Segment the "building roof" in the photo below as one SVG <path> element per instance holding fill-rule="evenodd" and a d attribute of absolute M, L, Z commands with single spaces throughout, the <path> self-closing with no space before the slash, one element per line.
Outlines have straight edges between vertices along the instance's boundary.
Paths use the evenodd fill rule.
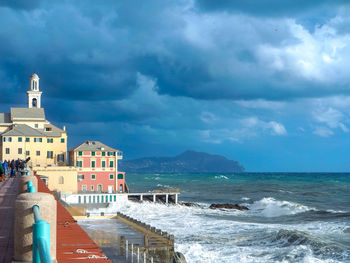
<path fill-rule="evenodd" d="M 65 133 L 66 131 L 62 129 L 61 129 L 54 125 L 50 123 L 49 124 L 45 124 L 44 126 L 44 130 L 39 130 L 48 137 L 60 137 L 62 133 Z M 46 131 L 46 128 L 51 128 L 51 131 Z"/>
<path fill-rule="evenodd" d="M 25 124 L 13 124 L 10 130 L 6 131 L 0 135 L 5 136 L 28 136 L 49 137 L 60 137 L 62 133 L 66 132 L 65 131 L 51 124 L 46 124 L 44 125 L 44 129 L 36 129 L 29 126 Z M 51 131 L 45 131 L 45 127 L 46 129 L 48 127 L 52 129 Z"/>
<path fill-rule="evenodd" d="M 10 113 L 0 113 L 0 123 L 11 123 Z"/>
<path fill-rule="evenodd" d="M 32 79 L 36 78 L 34 79 L 39 79 L 38 75 L 35 73 L 33 73 L 30 78 Z"/>
<path fill-rule="evenodd" d="M 84 142 L 78 146 L 70 150 L 71 151 L 112 151 L 117 152 L 118 150 L 108 146 L 98 141 L 86 141 Z"/>
<path fill-rule="evenodd" d="M 11 119 L 12 121 L 21 120 L 28 120 L 45 121 L 45 113 L 43 108 L 17 108 L 11 107 Z"/>
<path fill-rule="evenodd" d="M 11 129 L 1 134 L 3 136 L 37 136 L 41 137 L 46 135 L 38 129 L 35 129 L 27 125 L 23 124 L 16 124 L 12 125 Z"/>

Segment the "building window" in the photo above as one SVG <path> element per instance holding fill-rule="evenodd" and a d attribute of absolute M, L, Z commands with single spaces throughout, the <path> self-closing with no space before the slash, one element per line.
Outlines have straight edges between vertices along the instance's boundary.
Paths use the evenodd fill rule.
<path fill-rule="evenodd" d="M 118 179 L 123 179 L 123 174 L 119 173 L 121 174 L 118 174 Z"/>
<path fill-rule="evenodd" d="M 95 186 L 91 185 L 91 191 L 94 191 L 94 187 Z M 94 198 L 95 198 L 95 197 L 94 196 Z"/>
<path fill-rule="evenodd" d="M 64 154 L 58 154 L 57 157 L 57 161 L 60 162 L 64 162 Z"/>
<path fill-rule="evenodd" d="M 12 140 L 12 138 L 10 137 L 4 137 L 3 141 L 6 142 L 11 142 Z"/>
<path fill-rule="evenodd" d="M 10 148 L 6 148 L 5 151 L 6 154 L 10 154 Z"/>
<path fill-rule="evenodd" d="M 40 156 L 40 151 L 36 151 L 36 156 Z"/>
<path fill-rule="evenodd" d="M 47 158 L 49 159 L 53 159 L 53 151 L 47 151 Z"/>
<path fill-rule="evenodd" d="M 104 152 L 102 152 L 102 156 L 105 156 L 106 153 Z"/>
<path fill-rule="evenodd" d="M 95 152 L 93 150 L 91 153 L 91 156 L 95 156 Z"/>
<path fill-rule="evenodd" d="M 96 175 L 95 174 L 91 174 L 91 180 L 95 180 L 96 179 Z"/>
<path fill-rule="evenodd" d="M 47 138 L 47 143 L 53 143 L 53 138 Z"/>
<path fill-rule="evenodd" d="M 38 128 L 38 124 L 35 124 L 35 128 Z"/>
<path fill-rule="evenodd" d="M 97 190 L 97 191 L 102 192 L 102 186 L 103 185 L 99 184 Z"/>
<path fill-rule="evenodd" d="M 26 138 L 25 140 L 26 142 L 30 142 L 30 138 Z"/>
<path fill-rule="evenodd" d="M 46 126 L 45 131 L 52 131 L 52 128 L 51 127 L 47 127 Z"/>
<path fill-rule="evenodd" d="M 110 180 L 113 180 L 114 179 L 114 175 L 112 174 L 110 174 L 109 177 Z"/>
<path fill-rule="evenodd" d="M 104 168 L 106 167 L 106 161 L 102 161 L 101 164 L 103 169 Z"/>
<path fill-rule="evenodd" d="M 34 138 L 34 142 L 42 142 L 42 138 Z"/>
<path fill-rule="evenodd" d="M 82 156 L 82 151 L 79 151 L 78 154 L 80 156 Z"/>
<path fill-rule="evenodd" d="M 30 151 L 26 151 L 26 156 L 29 156 L 30 155 Z"/>
<path fill-rule="evenodd" d="M 114 162 L 112 161 L 109 162 L 109 167 L 112 167 L 110 168 L 114 167 Z"/>
<path fill-rule="evenodd" d="M 95 168 L 95 161 L 91 161 L 91 167 L 94 168 Z"/>
<path fill-rule="evenodd" d="M 61 184 L 64 184 L 64 177 L 62 176 L 59 177 L 59 182 L 57 183 Z"/>
<path fill-rule="evenodd" d="M 84 180 L 84 175 L 82 174 L 77 176 L 78 181 L 80 181 Z"/>
<path fill-rule="evenodd" d="M 22 148 L 18 148 L 18 154 L 22 154 Z"/>
<path fill-rule="evenodd" d="M 82 191 L 86 191 L 87 187 L 88 186 L 84 185 L 82 187 Z"/>
<path fill-rule="evenodd" d="M 61 138 L 61 143 L 64 143 L 65 142 L 65 138 Z"/>
<path fill-rule="evenodd" d="M 22 137 L 18 137 L 18 142 L 22 142 Z"/>
<path fill-rule="evenodd" d="M 82 161 L 77 161 L 76 164 L 77 167 L 82 167 Z"/>

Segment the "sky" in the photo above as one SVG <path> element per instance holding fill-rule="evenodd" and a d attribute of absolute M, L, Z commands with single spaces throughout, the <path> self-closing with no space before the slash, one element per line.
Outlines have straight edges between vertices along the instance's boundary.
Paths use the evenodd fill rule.
<path fill-rule="evenodd" d="M 82 0 L 69 1 L 13 0 L 0 2 L 0 112 L 9 112 L 10 106 L 21 107 L 26 106 L 30 75 L 35 72 L 39 75 L 43 106 L 48 120 L 59 126 L 67 125 L 69 149 L 86 140 L 98 140 L 123 151 L 125 160 L 148 156 L 174 156 L 188 149 L 222 155 L 240 162 L 250 172 L 350 172 L 350 22 L 348 1 L 260 0 L 231 1 L 195 0 L 102 1 Z"/>

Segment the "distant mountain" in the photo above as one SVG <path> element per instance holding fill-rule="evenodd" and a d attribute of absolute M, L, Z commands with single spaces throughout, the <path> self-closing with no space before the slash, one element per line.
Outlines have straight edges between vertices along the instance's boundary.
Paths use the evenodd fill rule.
<path fill-rule="evenodd" d="M 132 160 L 123 160 L 119 161 L 118 170 L 127 172 L 150 173 L 239 173 L 245 171 L 244 167 L 236 161 L 228 159 L 222 156 L 209 154 L 207 153 L 191 151 L 190 150 L 174 157 L 149 157 Z"/>

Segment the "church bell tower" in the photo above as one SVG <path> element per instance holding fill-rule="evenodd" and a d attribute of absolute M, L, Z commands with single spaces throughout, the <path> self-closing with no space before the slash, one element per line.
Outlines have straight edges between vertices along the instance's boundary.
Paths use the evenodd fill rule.
<path fill-rule="evenodd" d="M 41 106 L 41 96 L 42 92 L 40 91 L 39 90 L 39 79 L 38 75 L 34 73 L 30 78 L 30 89 L 31 90 L 27 91 L 28 99 L 28 108 L 40 108 Z"/>

